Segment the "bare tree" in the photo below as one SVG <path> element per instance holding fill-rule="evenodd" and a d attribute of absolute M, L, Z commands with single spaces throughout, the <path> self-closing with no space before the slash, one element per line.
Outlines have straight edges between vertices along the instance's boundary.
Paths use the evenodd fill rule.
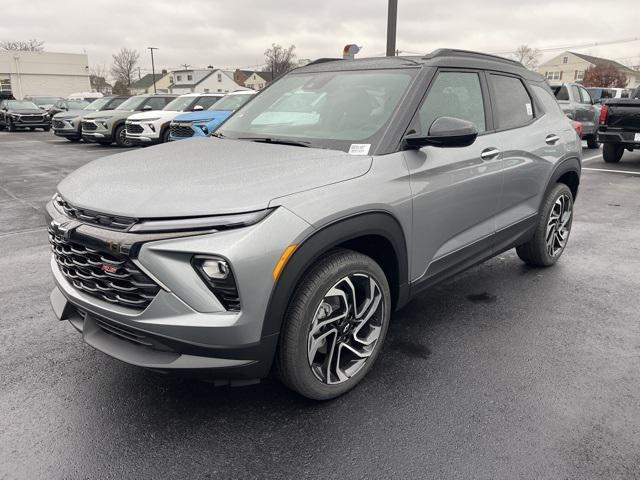
<path fill-rule="evenodd" d="M 129 89 L 134 79 L 134 71 L 136 68 L 140 56 L 138 50 L 131 50 L 126 48 L 122 48 L 119 53 L 112 55 L 113 59 L 113 63 L 110 70 L 112 76 L 116 82 L 120 81 L 120 84 Z"/>
<path fill-rule="evenodd" d="M 44 50 L 44 42 L 36 39 L 31 39 L 27 40 L 16 40 L 0 41 L 0 50 L 17 51 L 29 51 L 40 52 Z"/>
<path fill-rule="evenodd" d="M 628 80 L 625 74 L 610 64 L 598 64 L 588 68 L 585 72 L 582 83 L 586 87 L 620 88 L 627 87 Z"/>
<path fill-rule="evenodd" d="M 263 71 L 272 73 L 274 80 L 281 75 L 296 67 L 294 61 L 296 57 L 294 51 L 296 47 L 292 45 L 287 48 L 285 48 L 278 44 L 273 43 L 271 47 L 264 52 L 266 65 L 263 70 Z"/>
<path fill-rule="evenodd" d="M 520 45 L 514 53 L 513 55 L 515 60 L 516 60 L 523 64 L 527 69 L 534 70 L 538 66 L 541 53 L 537 48 L 533 48 L 526 45 Z"/>
<path fill-rule="evenodd" d="M 107 94 L 109 90 L 108 79 L 109 72 L 108 68 L 104 65 L 95 64 L 91 67 L 90 72 L 90 81 L 92 89 L 103 94 Z"/>

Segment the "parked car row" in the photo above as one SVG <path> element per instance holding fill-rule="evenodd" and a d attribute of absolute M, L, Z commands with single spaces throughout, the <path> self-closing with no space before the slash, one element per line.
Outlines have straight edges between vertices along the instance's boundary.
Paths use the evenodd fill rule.
<path fill-rule="evenodd" d="M 41 128 L 48 131 L 52 125 L 55 135 L 76 142 L 81 140 L 107 145 L 114 143 L 122 147 L 143 146 L 201 136 L 206 136 L 257 92 L 251 90 L 243 90 L 227 94 L 215 93 L 192 93 L 179 96 L 171 94 L 149 94 L 133 96 L 112 96 L 99 98 L 90 102 L 84 99 L 57 99 L 49 108 L 49 112 L 43 112 L 43 106 L 31 101 L 3 100 L 0 104 L 0 126 L 13 131 L 19 128 Z M 46 98 L 51 100 L 55 97 L 38 97 L 41 102 Z"/>

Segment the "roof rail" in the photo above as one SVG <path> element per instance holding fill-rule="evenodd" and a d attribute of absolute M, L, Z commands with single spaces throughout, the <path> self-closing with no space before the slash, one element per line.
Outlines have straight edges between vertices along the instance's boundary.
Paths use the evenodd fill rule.
<path fill-rule="evenodd" d="M 499 62 L 506 63 L 514 65 L 523 67 L 523 65 L 518 61 L 495 55 L 472 51 L 457 49 L 438 49 L 422 57 L 425 59 L 430 59 L 445 56 L 470 56 L 481 57 Z"/>
<path fill-rule="evenodd" d="M 319 64 L 334 61 L 343 60 L 343 58 L 319 58 L 305 65 L 300 66 L 302 67 L 306 67 L 307 66 Z"/>

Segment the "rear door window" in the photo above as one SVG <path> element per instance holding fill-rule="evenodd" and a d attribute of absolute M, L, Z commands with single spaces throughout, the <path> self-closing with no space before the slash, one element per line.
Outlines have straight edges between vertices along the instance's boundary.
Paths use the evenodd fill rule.
<path fill-rule="evenodd" d="M 145 106 L 151 106 L 152 111 L 153 110 L 160 110 L 164 108 L 169 101 L 174 100 L 171 98 L 169 99 L 165 97 L 152 97 L 147 100 Z"/>
<path fill-rule="evenodd" d="M 497 74 L 490 74 L 489 79 L 492 89 L 494 104 L 494 112 L 496 128 L 500 130 L 520 127 L 525 125 L 534 119 L 533 102 L 520 78 Z"/>
<path fill-rule="evenodd" d="M 592 104 L 592 99 L 590 95 L 587 91 L 587 90 L 583 88 L 579 88 L 580 94 L 581 103 L 586 104 Z"/>
<path fill-rule="evenodd" d="M 426 135 L 433 122 L 440 117 L 452 117 L 466 120 L 474 124 L 479 132 L 486 131 L 485 111 L 479 75 L 474 72 L 440 72 L 434 81 L 424 102 L 419 111 L 421 130 Z"/>

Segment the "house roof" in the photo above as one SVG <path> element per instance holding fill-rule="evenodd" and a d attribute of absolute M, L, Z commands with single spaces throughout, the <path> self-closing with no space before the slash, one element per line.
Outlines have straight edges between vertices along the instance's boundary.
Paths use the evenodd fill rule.
<path fill-rule="evenodd" d="M 154 75 L 152 74 L 146 74 L 139 80 L 131 84 L 130 88 L 135 89 L 144 89 L 148 88 L 152 86 L 154 81 L 153 79 Z M 159 81 L 165 75 L 161 73 L 155 75 L 155 82 Z"/>
<path fill-rule="evenodd" d="M 592 56 L 574 52 L 568 52 L 586 61 L 595 65 L 610 65 L 619 70 L 629 73 L 637 74 L 640 73 L 630 68 L 615 61 L 599 57 Z"/>

